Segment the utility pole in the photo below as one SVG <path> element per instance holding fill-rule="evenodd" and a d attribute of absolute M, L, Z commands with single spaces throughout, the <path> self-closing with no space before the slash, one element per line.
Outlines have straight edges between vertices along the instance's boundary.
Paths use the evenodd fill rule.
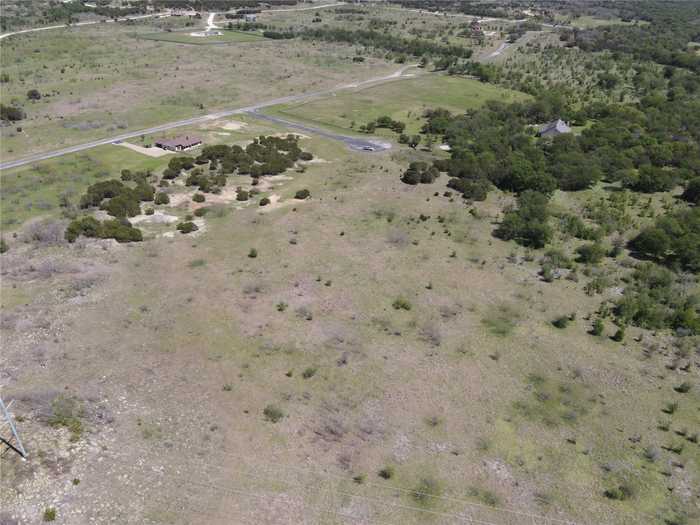
<path fill-rule="evenodd" d="M 24 448 L 11 415 L 9 412 L 9 408 L 12 404 L 11 400 L 6 406 L 1 397 L 0 396 L 0 444 L 4 445 L 9 449 L 19 454 L 22 459 L 26 460 L 27 454 Z M 9 435 L 7 432 L 7 428 L 9 428 Z"/>

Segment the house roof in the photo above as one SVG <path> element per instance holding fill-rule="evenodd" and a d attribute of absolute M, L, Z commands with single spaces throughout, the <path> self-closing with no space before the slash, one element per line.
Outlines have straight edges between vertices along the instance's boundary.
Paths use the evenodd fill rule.
<path fill-rule="evenodd" d="M 557 120 L 547 123 L 540 127 L 539 132 L 540 136 L 541 135 L 556 133 L 567 133 L 571 132 L 571 128 L 563 121 L 561 119 L 557 119 Z"/>
<path fill-rule="evenodd" d="M 159 140 L 155 143 L 162 146 L 171 147 L 180 147 L 185 148 L 194 146 L 202 143 L 201 138 L 194 136 L 180 136 L 169 139 Z"/>

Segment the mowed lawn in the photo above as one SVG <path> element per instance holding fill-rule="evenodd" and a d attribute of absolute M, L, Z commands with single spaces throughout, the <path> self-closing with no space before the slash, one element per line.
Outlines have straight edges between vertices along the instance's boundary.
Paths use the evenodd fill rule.
<path fill-rule="evenodd" d="M 498 100 L 510 102 L 527 98 L 525 94 L 470 79 L 434 74 L 428 74 L 408 79 L 404 79 L 356 91 L 341 93 L 337 95 L 307 102 L 276 106 L 269 112 L 326 126 L 351 130 L 385 115 L 389 115 L 392 119 L 405 122 L 407 132 L 412 133 L 418 132 L 423 121 L 422 117 L 426 109 L 444 108 L 456 113 L 480 106 L 489 100 Z"/>
<path fill-rule="evenodd" d="M 192 29 L 185 31 L 152 33 L 138 36 L 144 39 L 187 44 L 204 45 L 234 43 L 255 42 L 266 39 L 262 35 L 257 33 L 228 30 L 220 30 L 223 34 L 204 37 L 191 36 Z"/>

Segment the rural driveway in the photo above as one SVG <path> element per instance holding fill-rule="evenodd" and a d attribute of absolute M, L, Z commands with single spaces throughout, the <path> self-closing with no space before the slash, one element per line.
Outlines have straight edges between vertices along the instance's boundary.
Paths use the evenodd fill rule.
<path fill-rule="evenodd" d="M 181 127 L 194 125 L 242 113 L 254 114 L 259 117 L 258 110 L 275 105 L 304 101 L 315 97 L 332 94 L 337 91 L 387 82 L 404 78 L 403 74 L 406 70 L 416 66 L 412 64 L 403 67 L 391 74 L 354 83 L 347 84 L 324 90 L 283 97 L 262 102 L 249 106 L 227 110 L 160 125 L 153 127 L 125 133 L 115 136 L 101 139 L 49 152 L 40 153 L 14 160 L 0 163 L 0 170 L 9 169 L 57 157 L 90 149 L 100 146 Z M 364 146 L 371 147 L 371 151 L 387 148 L 380 146 L 384 143 L 375 143 L 328 133 L 327 136 L 341 140 L 354 149 L 367 150 Z M 315 128 L 307 128 L 309 132 L 319 134 L 324 132 Z M 298 130 L 300 125 L 295 125 Z M 289 125 L 285 120 L 285 125 Z"/>

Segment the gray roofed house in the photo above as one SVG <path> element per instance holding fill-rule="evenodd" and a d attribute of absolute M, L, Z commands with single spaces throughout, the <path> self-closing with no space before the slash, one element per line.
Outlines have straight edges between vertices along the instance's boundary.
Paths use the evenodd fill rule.
<path fill-rule="evenodd" d="M 566 133 L 570 133 L 571 129 L 565 122 L 560 119 L 557 119 L 541 126 L 538 132 L 538 136 L 543 137 L 551 137 Z"/>
<path fill-rule="evenodd" d="M 170 139 L 161 139 L 155 141 L 155 146 L 166 150 L 175 151 L 184 151 L 193 148 L 202 144 L 202 139 L 194 136 L 181 136 Z"/>

